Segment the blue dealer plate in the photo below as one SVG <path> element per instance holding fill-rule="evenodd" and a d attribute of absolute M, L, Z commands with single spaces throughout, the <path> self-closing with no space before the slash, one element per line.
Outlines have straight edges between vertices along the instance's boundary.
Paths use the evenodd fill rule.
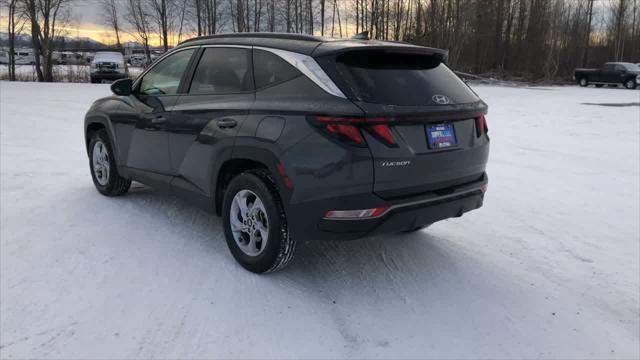
<path fill-rule="evenodd" d="M 443 149 L 456 146 L 457 145 L 457 141 L 455 133 L 455 129 L 453 124 L 440 124 L 436 125 L 426 126 L 426 130 L 429 148 L 432 149 Z"/>

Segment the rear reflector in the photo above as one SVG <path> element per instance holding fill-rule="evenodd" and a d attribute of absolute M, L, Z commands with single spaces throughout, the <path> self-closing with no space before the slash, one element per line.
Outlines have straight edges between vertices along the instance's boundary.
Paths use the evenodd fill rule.
<path fill-rule="evenodd" d="M 383 207 L 379 208 L 368 209 L 358 210 L 338 210 L 328 211 L 323 218 L 328 219 L 340 219 L 345 220 L 350 219 L 354 220 L 361 219 L 365 219 L 376 218 L 382 216 L 388 209 L 388 207 Z"/>
<path fill-rule="evenodd" d="M 485 116 L 483 115 L 476 119 L 476 128 L 477 136 L 479 137 L 484 134 L 487 134 L 488 132 L 487 122 Z"/>
<path fill-rule="evenodd" d="M 277 169 L 284 182 L 286 187 L 290 189 L 293 189 L 293 183 L 289 177 L 283 164 L 282 163 L 278 163 L 277 165 Z"/>

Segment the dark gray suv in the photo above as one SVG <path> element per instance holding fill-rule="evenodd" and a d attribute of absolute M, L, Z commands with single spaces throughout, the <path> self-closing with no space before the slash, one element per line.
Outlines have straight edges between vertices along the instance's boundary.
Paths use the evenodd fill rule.
<path fill-rule="evenodd" d="M 115 95 L 96 101 L 85 117 L 85 136 L 93 182 L 100 193 L 110 196 L 125 194 L 133 180 L 185 198 L 222 217 L 227 242 L 233 256 L 245 269 L 260 273 L 280 269 L 292 260 L 297 242 L 318 239 L 354 239 L 373 234 L 413 231 L 481 207 L 487 184 L 485 169 L 489 151 L 486 119 L 487 105 L 445 65 L 447 51 L 401 43 L 366 40 L 340 40 L 293 34 L 245 33 L 196 38 L 183 43 L 154 63 L 136 81 L 120 80 L 111 86 Z"/>

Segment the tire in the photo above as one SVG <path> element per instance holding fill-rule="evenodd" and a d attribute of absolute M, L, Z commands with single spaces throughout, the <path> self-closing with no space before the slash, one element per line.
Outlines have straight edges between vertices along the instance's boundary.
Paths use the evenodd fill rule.
<path fill-rule="evenodd" d="M 585 78 L 580 78 L 578 82 L 578 84 L 582 87 L 587 87 L 589 84 L 587 79 Z"/>
<path fill-rule="evenodd" d="M 90 80 L 91 83 L 93 84 L 97 83 L 97 80 L 95 78 L 91 77 Z"/>
<path fill-rule="evenodd" d="M 119 196 L 126 193 L 129 189 L 131 184 L 131 179 L 127 179 L 120 176 L 118 172 L 109 138 L 105 130 L 101 129 L 92 134 L 89 146 L 89 160 L 91 175 L 96 189 L 102 194 L 106 196 Z M 97 157 L 94 159 L 94 154 Z"/>
<path fill-rule="evenodd" d="M 233 178 L 226 189 L 222 207 L 223 223 L 226 241 L 230 251 L 238 263 L 246 269 L 255 273 L 264 273 L 280 270 L 287 266 L 293 258 L 297 242 L 289 235 L 286 216 L 280 197 L 274 182 L 269 173 L 263 170 L 252 170 L 240 174 Z M 235 232 L 232 228 L 232 219 L 235 219 Z M 242 214 L 242 202 L 247 210 Z M 260 199 L 262 206 L 255 200 Z M 254 233 L 253 238 L 248 233 Z M 266 234 L 266 241 L 262 234 Z"/>
<path fill-rule="evenodd" d="M 633 79 L 628 79 L 624 84 L 625 88 L 633 90 L 637 87 L 636 81 Z"/>

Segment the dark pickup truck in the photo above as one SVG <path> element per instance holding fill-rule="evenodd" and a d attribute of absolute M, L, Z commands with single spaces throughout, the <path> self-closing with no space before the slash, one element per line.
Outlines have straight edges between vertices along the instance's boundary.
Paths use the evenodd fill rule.
<path fill-rule="evenodd" d="M 575 70 L 574 77 L 578 84 L 583 87 L 593 84 L 597 87 L 601 87 L 606 84 L 609 85 L 617 85 L 621 84 L 628 89 L 635 89 L 638 84 L 640 84 L 640 66 L 632 63 L 618 62 L 609 62 L 611 63 L 606 63 L 599 69 L 591 69 L 579 68 Z"/>

